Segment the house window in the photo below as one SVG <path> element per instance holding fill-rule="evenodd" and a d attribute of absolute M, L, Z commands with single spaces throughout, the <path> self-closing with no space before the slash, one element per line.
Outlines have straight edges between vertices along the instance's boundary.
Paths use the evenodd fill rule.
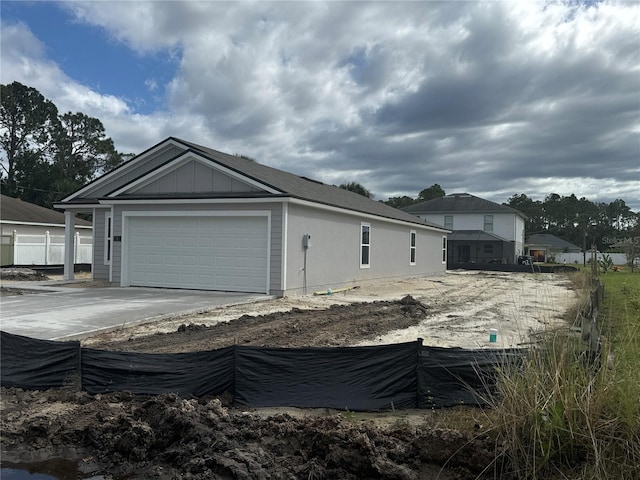
<path fill-rule="evenodd" d="M 109 213 L 105 218 L 105 239 L 104 246 L 105 244 L 104 261 L 105 266 L 111 263 L 112 239 L 112 218 Z"/>
<path fill-rule="evenodd" d="M 360 268 L 369 268 L 370 264 L 370 224 L 362 223 L 361 226 L 360 259 Z"/>
<path fill-rule="evenodd" d="M 442 238 L 442 263 L 445 264 L 446 264 L 447 258 L 447 238 L 448 237 L 444 236 Z"/>
<path fill-rule="evenodd" d="M 493 215 L 484 215 L 484 228 L 483 230 L 487 232 L 493 232 Z"/>
<path fill-rule="evenodd" d="M 444 218 L 444 227 L 448 229 L 453 229 L 453 216 L 451 215 L 445 215 Z"/>
<path fill-rule="evenodd" d="M 415 265 L 416 263 L 416 231 L 410 231 L 410 265 Z"/>
<path fill-rule="evenodd" d="M 487 254 L 493 254 L 494 249 L 492 244 L 484 244 L 483 249 L 484 253 Z"/>

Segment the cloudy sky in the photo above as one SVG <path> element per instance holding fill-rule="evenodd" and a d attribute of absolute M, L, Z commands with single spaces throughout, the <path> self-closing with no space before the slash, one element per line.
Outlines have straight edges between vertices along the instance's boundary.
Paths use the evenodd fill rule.
<path fill-rule="evenodd" d="M 540 201 L 550 193 L 582 195 L 593 201 L 625 200 L 635 211 L 640 211 L 640 2 L 447 1 L 443 2 L 175 2 L 167 1 L 17 2 L 1 1 L 1 83 L 17 81 L 36 88 L 62 111 L 80 111 L 101 119 L 120 152 L 140 152 L 171 135 L 227 152 L 248 155 L 262 163 L 333 184 L 355 181 L 364 185 L 380 200 L 403 195 L 416 196 L 420 190 L 438 182 L 447 193 L 468 192 L 500 203 L 520 192 Z"/>

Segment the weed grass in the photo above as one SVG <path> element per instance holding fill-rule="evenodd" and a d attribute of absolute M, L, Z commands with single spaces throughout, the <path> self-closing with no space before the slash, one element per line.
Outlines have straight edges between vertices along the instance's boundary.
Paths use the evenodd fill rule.
<path fill-rule="evenodd" d="M 605 300 L 598 314 L 598 323 L 602 331 L 600 354 L 595 356 L 588 352 L 581 336 L 569 328 L 548 332 L 538 347 L 533 349 L 516 365 L 504 365 L 498 377 L 497 394 L 493 400 L 494 411 L 491 417 L 502 450 L 497 454 L 506 456 L 507 474 L 524 479 L 568 478 L 599 479 L 640 479 L 640 351 L 639 347 L 640 309 L 640 274 L 610 272 L 600 276 L 605 285 Z M 585 272 L 579 272 L 573 279 L 584 298 L 588 298 L 590 280 Z"/>

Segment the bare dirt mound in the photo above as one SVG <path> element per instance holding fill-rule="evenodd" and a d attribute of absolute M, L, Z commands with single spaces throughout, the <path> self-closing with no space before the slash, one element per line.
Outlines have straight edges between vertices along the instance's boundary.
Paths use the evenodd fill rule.
<path fill-rule="evenodd" d="M 27 268 L 0 268 L 0 279 L 4 280 L 19 281 L 33 281 L 48 280 L 48 276 L 46 274 Z"/>
<path fill-rule="evenodd" d="M 190 318 L 191 322 L 180 325 L 174 333 L 162 333 L 120 341 L 107 341 L 100 343 L 92 343 L 91 347 L 100 349 L 155 353 L 171 353 L 215 349 L 237 344 L 244 345 L 278 347 L 341 346 L 350 345 L 355 341 L 374 338 L 391 330 L 407 328 L 418 324 L 428 316 L 429 308 L 409 295 L 398 301 L 383 301 L 342 305 L 333 305 L 325 310 L 304 310 L 294 308 L 286 312 L 278 312 L 255 316 L 244 315 L 235 320 L 209 326 L 197 323 L 197 318 Z"/>
<path fill-rule="evenodd" d="M 71 393 L 62 391 L 34 392 L 3 388 L 3 450 L 17 452 L 25 459 L 24 445 L 30 445 L 32 457 L 36 448 L 49 454 L 64 444 L 67 454 L 73 450 L 81 460 L 80 470 L 93 474 L 109 474 L 108 478 L 183 479 L 278 479 L 288 478 L 323 479 L 477 479 L 495 456 L 495 445 L 487 435 L 473 435 L 454 430 L 438 428 L 423 429 L 405 424 L 382 427 L 371 422 L 358 423 L 340 414 L 309 418 L 297 418 L 284 414 L 263 418 L 249 412 L 234 412 L 224 407 L 217 398 L 181 398 L 171 394 L 152 397 L 132 396 L 126 393 L 91 396 L 85 393 Z M 47 405 L 43 408 L 43 395 Z"/>

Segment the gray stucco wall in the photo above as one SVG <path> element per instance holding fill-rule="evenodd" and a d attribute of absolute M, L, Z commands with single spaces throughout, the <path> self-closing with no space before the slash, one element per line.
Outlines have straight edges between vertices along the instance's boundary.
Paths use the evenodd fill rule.
<path fill-rule="evenodd" d="M 386 278 L 437 275 L 445 272 L 446 264 L 442 262 L 442 233 L 425 229 L 417 225 L 391 223 L 383 220 L 318 209 L 291 203 L 288 207 L 287 229 L 288 233 L 286 273 L 286 293 L 291 294 L 303 293 L 304 277 L 304 260 L 303 235 L 311 234 L 312 244 L 307 253 L 307 293 L 350 285 L 354 282 Z M 360 235 L 362 223 L 369 223 L 371 241 L 370 268 L 360 268 Z M 410 265 L 410 233 L 416 230 L 416 265 Z"/>
<path fill-rule="evenodd" d="M 257 203 L 233 204 L 225 203 L 203 204 L 193 204 L 159 205 L 149 204 L 127 205 L 118 205 L 114 207 L 113 234 L 117 236 L 122 236 L 123 212 L 178 212 L 182 211 L 197 212 L 229 212 L 230 216 L 234 212 L 255 210 L 271 212 L 271 229 L 269 271 L 270 293 L 279 296 L 282 292 L 281 286 L 282 244 L 282 203 Z M 114 242 L 112 260 L 113 282 L 120 284 L 122 279 L 121 275 L 122 269 L 122 242 Z"/>

